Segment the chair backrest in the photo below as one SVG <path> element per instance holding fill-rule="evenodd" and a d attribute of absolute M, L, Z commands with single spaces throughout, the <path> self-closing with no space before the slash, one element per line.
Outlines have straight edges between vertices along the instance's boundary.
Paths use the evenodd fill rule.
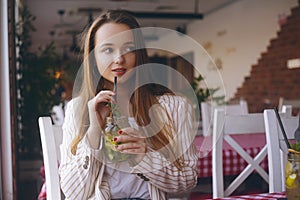
<path fill-rule="evenodd" d="M 274 110 L 270 109 L 266 109 L 264 112 L 264 118 L 266 133 L 266 137 L 268 152 L 269 179 L 269 192 L 280 192 L 285 191 L 285 166 L 287 159 L 287 147 L 277 119 Z M 294 139 L 294 133 L 298 126 L 298 122 L 299 118 L 295 116 L 291 116 L 285 115 L 281 112 L 280 116 L 283 125 L 288 138 L 289 139 Z"/>
<path fill-rule="evenodd" d="M 202 124 L 202 128 L 203 136 L 208 136 L 212 134 L 212 130 L 213 120 L 214 109 L 219 108 L 224 108 L 226 114 L 234 114 L 238 115 L 243 114 L 247 114 L 248 112 L 248 106 L 246 101 L 245 100 L 241 100 L 239 104 L 233 104 L 217 106 L 216 105 L 214 106 L 212 105 L 208 102 L 201 102 L 201 108 Z"/>
<path fill-rule="evenodd" d="M 266 157 L 267 153 L 267 149 L 266 145 L 262 148 L 260 152 L 253 158 L 230 136 L 233 134 L 251 134 L 264 133 L 265 131 L 263 113 L 255 113 L 239 115 L 235 115 L 225 114 L 224 109 L 215 109 L 214 117 L 213 134 L 212 156 L 213 184 L 213 198 L 220 198 L 226 196 L 230 196 L 244 181 L 254 170 L 268 183 L 268 175 L 266 171 L 260 166 L 260 162 Z M 225 190 L 224 189 L 223 162 L 223 142 L 225 141 L 245 160 L 248 164 L 246 168 L 235 178 Z"/>
<path fill-rule="evenodd" d="M 39 125 L 40 135 L 42 147 L 43 156 L 45 172 L 46 188 L 47 199 L 52 200 L 58 200 L 62 199 L 61 196 L 60 182 L 59 179 L 58 166 L 60 159 L 59 147 L 62 142 L 62 130 L 61 126 L 52 125 L 52 121 L 50 116 L 48 117 L 39 117 L 38 121 Z"/>
<path fill-rule="evenodd" d="M 280 112 L 281 113 L 283 114 L 281 115 L 292 116 L 292 106 L 290 105 L 282 105 L 282 108 Z"/>
<path fill-rule="evenodd" d="M 280 97 L 279 100 L 278 106 L 278 110 L 281 112 L 283 112 L 283 106 L 285 105 L 289 105 L 293 108 L 291 109 L 297 109 L 298 113 L 299 112 L 300 106 L 300 99 L 286 99 L 282 97 Z"/>

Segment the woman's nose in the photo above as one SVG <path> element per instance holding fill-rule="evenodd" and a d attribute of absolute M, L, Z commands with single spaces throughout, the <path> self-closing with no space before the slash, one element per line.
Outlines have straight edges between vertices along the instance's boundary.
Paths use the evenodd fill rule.
<path fill-rule="evenodd" d="M 123 63 L 125 59 L 124 60 L 124 55 L 120 54 L 116 56 L 115 59 L 115 63 L 118 64 L 122 64 Z"/>

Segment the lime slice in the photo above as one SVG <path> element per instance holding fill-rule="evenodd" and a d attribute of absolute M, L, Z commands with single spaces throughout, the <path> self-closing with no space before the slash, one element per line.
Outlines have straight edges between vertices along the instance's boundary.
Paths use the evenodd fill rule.
<path fill-rule="evenodd" d="M 287 177 L 286 182 L 286 186 L 288 187 L 292 187 L 293 186 L 295 181 L 297 177 L 297 175 L 295 174 L 291 174 Z"/>

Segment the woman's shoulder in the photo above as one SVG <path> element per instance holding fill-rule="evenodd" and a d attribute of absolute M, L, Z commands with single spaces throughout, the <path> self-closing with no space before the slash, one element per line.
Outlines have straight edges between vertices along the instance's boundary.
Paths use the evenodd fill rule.
<path fill-rule="evenodd" d="M 80 103 L 80 97 L 74 97 L 76 98 L 72 98 L 70 101 L 66 102 L 68 103 L 66 104 L 68 109 L 74 109 L 74 107 L 79 105 Z"/>
<path fill-rule="evenodd" d="M 78 115 L 80 104 L 81 104 L 80 97 L 74 97 L 76 98 L 72 98 L 66 105 L 65 114 L 64 125 L 63 123 L 64 127 L 72 125 L 76 126 L 80 123 L 75 123 L 79 120 L 77 116 L 80 116 Z"/>

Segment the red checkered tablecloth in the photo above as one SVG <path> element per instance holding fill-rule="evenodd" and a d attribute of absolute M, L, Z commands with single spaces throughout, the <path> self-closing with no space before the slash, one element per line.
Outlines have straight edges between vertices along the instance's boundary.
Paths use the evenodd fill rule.
<path fill-rule="evenodd" d="M 198 175 L 199 178 L 204 177 L 212 177 L 212 156 L 211 151 L 212 143 L 212 139 L 210 136 L 206 137 L 200 136 L 195 137 L 195 143 L 199 154 L 198 169 L 199 174 Z M 243 158 L 241 158 L 237 152 L 231 148 L 231 146 L 224 142 L 223 147 L 223 170 L 224 175 L 236 175 L 240 173 L 248 164 Z M 260 151 L 266 143 L 265 136 L 264 132 L 260 134 L 244 134 L 234 135 L 233 137 L 244 149 L 250 156 L 255 157 Z M 267 170 L 268 166 L 267 156 L 261 163 L 262 167 Z"/>
<path fill-rule="evenodd" d="M 245 195 L 239 196 L 235 196 L 223 198 L 217 198 L 214 200 L 277 200 L 281 198 L 286 198 L 286 196 L 284 192 L 280 193 L 269 193 L 257 194 Z"/>

